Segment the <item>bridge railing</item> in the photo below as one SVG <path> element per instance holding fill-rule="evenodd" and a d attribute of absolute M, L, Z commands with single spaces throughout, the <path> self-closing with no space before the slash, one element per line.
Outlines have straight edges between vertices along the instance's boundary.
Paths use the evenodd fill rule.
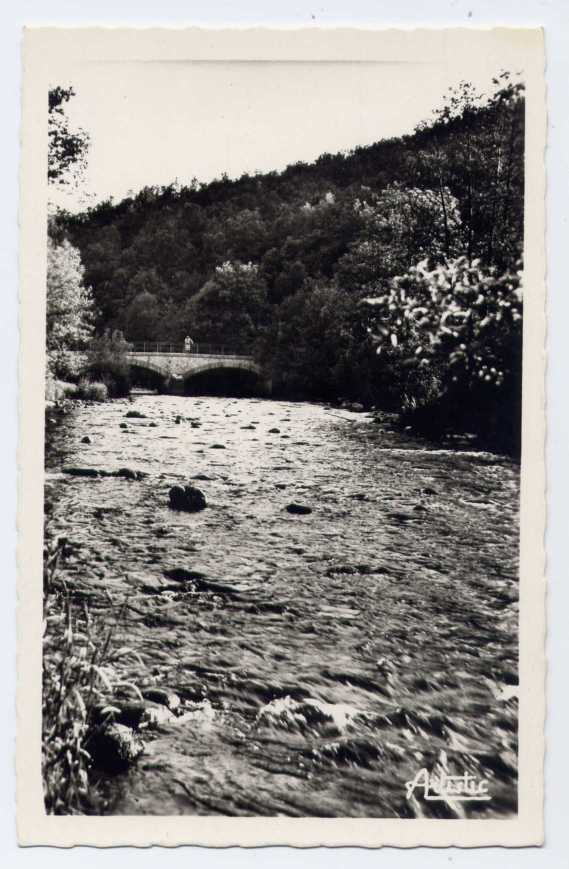
<path fill-rule="evenodd" d="M 186 349 L 184 343 L 154 342 L 130 342 L 129 352 L 149 354 L 172 354 L 195 355 L 206 355 L 235 356 L 246 357 L 251 354 L 245 350 L 227 345 L 217 345 L 198 342 L 194 342 L 191 349 Z"/>

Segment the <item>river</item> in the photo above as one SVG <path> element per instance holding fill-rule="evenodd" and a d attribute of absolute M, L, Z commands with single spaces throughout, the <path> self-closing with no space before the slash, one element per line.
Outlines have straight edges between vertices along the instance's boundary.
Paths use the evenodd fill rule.
<path fill-rule="evenodd" d="M 128 600 L 119 631 L 142 659 L 130 675 L 136 685 L 165 687 L 180 696 L 187 714 L 148 733 L 145 755 L 112 782 L 112 813 L 353 817 L 505 817 L 516 811 L 517 745 L 518 505 L 519 467 L 506 458 L 476 451 L 436 448 L 393 428 L 389 421 L 316 404 L 266 400 L 150 395 L 76 408 L 50 433 L 45 493 L 53 532 L 67 536 L 71 553 L 62 567 L 67 580 L 96 612 Z M 422 768 L 459 775 L 468 772 L 487 781 L 491 800 L 470 803 L 422 801 L 415 793 L 407 800 L 405 784 Z M 169 487 L 190 482 L 202 489 L 209 505 L 200 513 L 177 513 L 168 506 Z M 125 466 L 148 474 L 141 480 L 71 477 L 61 473 L 67 465 L 112 470 Z M 312 508 L 310 515 L 291 515 L 285 508 L 291 501 Z M 180 583 L 180 569 L 198 580 Z M 135 408 L 144 418 L 125 418 Z"/>

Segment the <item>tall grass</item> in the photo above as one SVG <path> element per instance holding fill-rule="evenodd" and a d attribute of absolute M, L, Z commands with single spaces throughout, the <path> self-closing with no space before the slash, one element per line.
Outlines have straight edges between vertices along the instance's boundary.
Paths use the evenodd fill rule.
<path fill-rule="evenodd" d="M 93 737 L 113 717 L 112 699 L 118 687 L 125 684 L 124 663 L 130 657 L 139 658 L 131 649 L 121 647 L 115 642 L 116 630 L 123 616 L 126 604 L 113 610 L 111 624 L 100 618 L 93 618 L 85 604 L 73 603 L 73 593 L 58 575 L 59 564 L 64 557 L 66 541 L 61 537 L 48 545 L 44 560 L 43 683 L 42 716 L 42 770 L 45 807 L 48 814 L 100 814 L 107 804 L 101 785 L 97 778 L 89 748 Z"/>

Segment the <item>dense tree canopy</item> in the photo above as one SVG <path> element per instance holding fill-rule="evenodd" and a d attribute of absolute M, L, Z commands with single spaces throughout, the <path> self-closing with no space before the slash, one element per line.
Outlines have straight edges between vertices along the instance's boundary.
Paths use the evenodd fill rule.
<path fill-rule="evenodd" d="M 441 401 L 451 388 L 473 389 L 472 378 L 457 375 L 462 343 L 467 347 L 464 365 L 483 370 L 481 381 L 494 397 L 520 388 L 512 371 L 521 333 L 521 308 L 516 299 L 523 242 L 524 190 L 524 90 L 505 73 L 495 79 L 495 93 L 483 98 L 466 82 L 450 92 L 443 106 L 413 134 L 336 155 L 324 154 L 312 164 L 297 163 L 280 172 L 219 179 L 209 183 L 146 189 L 116 204 L 109 201 L 76 216 L 59 214 L 58 230 L 80 250 L 87 284 L 92 287 L 98 312 L 97 331 L 121 329 L 129 340 L 179 341 L 188 333 L 196 341 L 251 348 L 282 388 L 312 395 L 348 395 L 396 407 Z M 438 353 L 418 354 L 420 332 L 399 327 L 407 322 L 412 298 L 416 307 L 426 304 Z M 362 302 L 368 297 L 386 304 L 382 317 L 391 321 L 388 351 L 377 329 L 380 308 Z M 457 304 L 467 316 L 454 345 L 441 337 L 451 321 L 457 326 Z M 433 286 L 447 279 L 449 290 L 433 302 Z M 477 287 L 473 310 L 467 286 Z"/>

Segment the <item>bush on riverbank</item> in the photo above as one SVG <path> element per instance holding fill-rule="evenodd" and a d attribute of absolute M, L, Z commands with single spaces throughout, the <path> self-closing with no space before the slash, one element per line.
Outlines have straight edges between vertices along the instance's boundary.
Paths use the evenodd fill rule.
<path fill-rule="evenodd" d="M 107 330 L 92 341 L 88 352 L 89 372 L 91 377 L 100 381 L 106 385 L 110 397 L 127 397 L 131 387 L 131 375 L 130 366 L 126 355 L 131 346 L 125 339 L 122 332 L 118 330 Z"/>
<path fill-rule="evenodd" d="M 83 379 L 79 383 L 74 397 L 89 401 L 103 402 L 107 400 L 109 396 L 109 391 L 107 386 L 104 382 L 92 381 Z"/>
<path fill-rule="evenodd" d="M 45 397 L 47 402 L 56 403 L 68 398 L 75 398 L 78 389 L 77 384 L 58 380 L 48 376 L 46 380 L 46 384 Z"/>
<path fill-rule="evenodd" d="M 464 256 L 432 267 L 426 259 L 403 275 L 392 280 L 386 293 L 365 300 L 374 313 L 372 326 L 379 353 L 391 370 L 404 372 L 401 403 L 404 421 L 428 436 L 439 436 L 449 431 L 471 431 L 489 443 L 513 453 L 518 452 L 521 414 L 522 301 L 521 272 L 485 267 L 478 261 L 471 262 Z"/>

